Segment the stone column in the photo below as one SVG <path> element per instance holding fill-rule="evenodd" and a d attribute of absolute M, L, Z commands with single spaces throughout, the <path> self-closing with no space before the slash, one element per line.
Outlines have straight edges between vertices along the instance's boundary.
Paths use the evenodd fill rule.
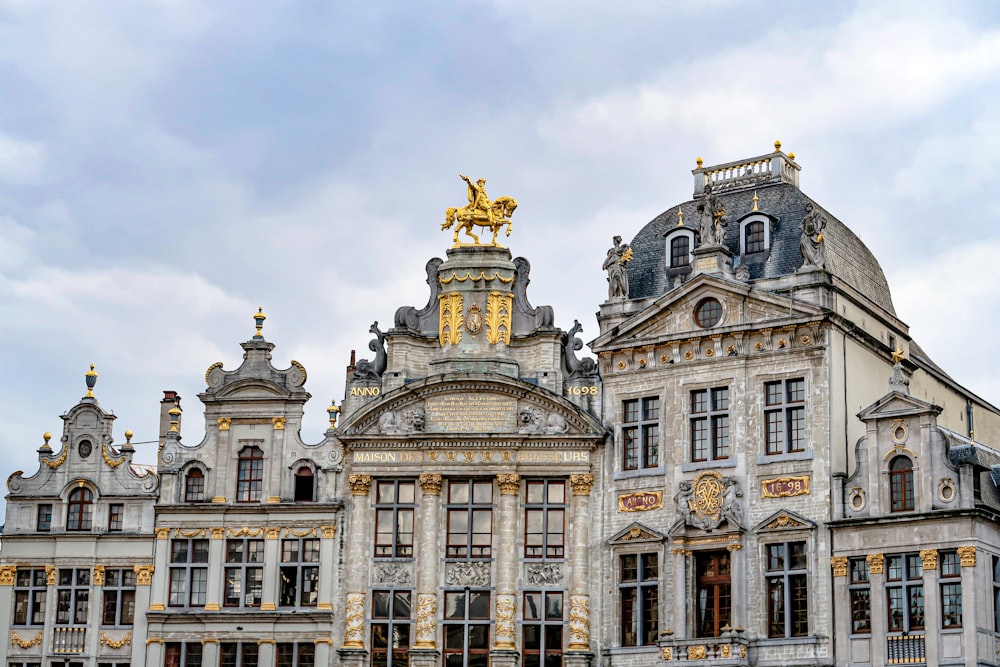
<path fill-rule="evenodd" d="M 341 658 L 341 663 L 347 667 L 362 667 L 367 660 L 367 652 L 365 648 L 365 615 L 367 582 L 366 577 L 368 563 L 371 559 L 371 554 L 367 551 L 369 543 L 368 527 L 370 502 L 369 498 L 372 482 L 371 474 L 351 474 L 348 479 L 352 492 L 351 527 L 345 575 L 346 600 L 345 605 L 345 628 L 343 646 L 337 651 Z"/>
<path fill-rule="evenodd" d="M 219 639 L 215 638 L 204 638 L 202 642 L 203 649 L 202 664 L 211 666 L 219 664 Z M 157 667 L 157 664 L 151 664 L 147 663 L 146 667 Z"/>
<path fill-rule="evenodd" d="M 276 656 L 276 641 L 272 638 L 261 638 L 257 640 L 258 648 L 258 665 L 274 665 Z"/>
<path fill-rule="evenodd" d="M 960 560 L 963 603 L 963 638 L 964 646 L 969 647 L 976 646 L 977 635 L 976 618 L 977 609 L 984 606 L 979 599 L 979 594 L 988 599 L 992 595 L 991 586 L 988 582 L 977 590 L 976 585 L 976 546 L 964 546 L 957 549 Z M 967 649 L 964 663 L 968 667 L 974 667 L 978 664 L 976 658 L 975 651 Z M 987 555 L 986 571 L 989 572 L 990 562 Z M 925 589 L 925 600 L 929 599 Z"/>
<path fill-rule="evenodd" d="M 869 576 L 872 632 L 870 650 L 870 660 L 872 665 L 886 665 L 886 644 L 885 635 L 887 628 L 884 587 L 884 556 L 881 552 L 865 556 L 869 567 Z"/>
<path fill-rule="evenodd" d="M 848 585 L 849 579 L 849 559 L 845 556 L 834 556 L 830 558 L 833 576 L 832 582 L 833 596 L 832 609 L 845 610 L 851 610 Z M 853 625 L 853 620 L 850 613 L 832 614 L 832 621 L 834 625 L 833 632 L 835 647 L 835 654 L 839 656 L 848 656 L 850 648 L 850 636 Z"/>
<path fill-rule="evenodd" d="M 496 667 L 513 667 L 517 664 L 515 611 L 516 607 L 517 541 L 516 529 L 517 525 L 517 501 L 520 485 L 520 476 L 516 473 L 503 473 L 496 475 L 500 492 L 496 539 L 496 580 L 495 584 L 496 596 L 494 616 L 495 625 L 494 644 L 490 652 L 492 664 Z"/>
<path fill-rule="evenodd" d="M 231 467 L 235 473 L 236 467 L 231 450 L 232 442 L 231 424 L 233 419 L 229 417 L 221 417 L 217 419 L 218 431 L 218 444 L 217 461 L 222 465 L 217 465 L 214 474 L 214 483 L 208 484 L 209 480 L 206 480 L 206 493 L 210 489 L 214 491 L 211 502 L 221 504 L 226 503 L 229 484 L 230 470 Z M 235 481 L 232 486 L 235 495 Z"/>
<path fill-rule="evenodd" d="M 673 616 L 673 626 L 674 636 L 679 639 L 683 639 L 689 637 L 688 626 L 688 617 L 686 611 L 685 602 L 689 599 L 694 600 L 694 591 L 687 591 L 687 558 L 690 553 L 683 545 L 672 548 L 674 559 L 673 573 L 674 577 L 674 590 L 673 599 L 674 603 Z"/>
<path fill-rule="evenodd" d="M 135 609 L 131 639 L 132 655 L 138 658 L 135 647 L 144 645 L 148 634 L 148 624 L 146 620 L 146 609 L 151 606 L 149 602 L 152 590 L 152 584 L 154 572 L 154 566 L 149 564 L 138 564 L 133 566 L 133 570 L 136 574 Z"/>
<path fill-rule="evenodd" d="M 939 663 L 940 644 L 940 635 L 939 631 L 941 627 L 939 590 L 938 585 L 938 552 L 934 549 L 927 549 L 918 552 L 922 561 L 924 601 L 925 643 L 926 664 L 935 665 Z M 875 595 L 872 599 L 874 604 Z"/>
<path fill-rule="evenodd" d="M 224 585 L 224 562 L 225 528 L 207 528 L 210 537 L 209 548 L 207 580 L 206 603 L 204 607 L 205 611 L 219 611 L 221 607 L 221 598 Z"/>
<path fill-rule="evenodd" d="M 747 583 L 746 560 L 741 543 L 730 543 L 726 546 L 730 555 L 732 604 L 730 624 L 731 628 L 742 627 L 748 622 L 747 595 Z"/>
<path fill-rule="evenodd" d="M 145 664 L 149 667 L 155 667 L 163 664 L 164 658 L 164 640 L 161 638 L 147 638 L 145 648 L 146 653 L 145 658 Z M 202 663 L 205 664 L 214 664 L 212 663 Z"/>
<path fill-rule="evenodd" d="M 276 611 L 278 585 L 278 570 L 280 566 L 280 528 L 274 527 L 265 528 L 264 562 L 261 603 L 260 611 Z M 268 664 L 261 660 L 261 664 Z"/>
<path fill-rule="evenodd" d="M 320 526 L 321 539 L 320 546 L 320 563 L 325 566 L 320 568 L 318 585 L 319 587 L 317 605 L 317 610 L 332 611 L 333 607 L 332 602 L 333 579 L 335 567 L 335 547 L 336 525 Z M 317 644 L 317 651 L 320 645 Z"/>
<path fill-rule="evenodd" d="M 589 576 L 591 572 L 589 553 L 590 542 L 589 525 L 590 521 L 589 498 L 594 479 L 593 474 L 571 474 L 569 478 L 573 493 L 570 522 L 573 549 L 570 555 L 570 564 L 572 572 L 570 584 L 569 639 L 565 659 L 567 667 L 588 667 L 594 654 L 590 653 L 590 633 Z"/>
<path fill-rule="evenodd" d="M 442 479 L 441 474 L 431 473 L 423 473 L 418 477 L 422 492 L 420 525 L 418 541 L 417 584 L 417 610 L 415 642 L 411 652 L 411 660 L 413 667 L 434 667 L 438 663 L 440 655 L 436 645 L 439 571 L 438 565 L 441 559 L 441 547 L 439 537 L 441 530 L 440 514 Z"/>
<path fill-rule="evenodd" d="M 9 610 L 13 610 L 13 586 L 15 582 L 17 567 L 14 565 L 4 565 L 0 567 L 0 609 Z M 7 664 L 7 655 L 9 648 L 9 644 L 5 641 L 0 643 L 0 664 Z"/>
<path fill-rule="evenodd" d="M 331 667 L 331 652 L 333 640 L 329 638 L 318 638 L 314 640 L 315 648 L 315 654 L 314 661 L 315 667 Z M 207 664 L 218 664 L 216 663 L 204 663 Z"/>
<path fill-rule="evenodd" d="M 166 609 L 166 598 L 169 586 L 169 578 L 168 557 L 170 528 L 155 528 L 156 538 L 154 548 L 154 572 L 157 576 L 157 584 L 150 592 L 149 611 L 162 611 Z"/>

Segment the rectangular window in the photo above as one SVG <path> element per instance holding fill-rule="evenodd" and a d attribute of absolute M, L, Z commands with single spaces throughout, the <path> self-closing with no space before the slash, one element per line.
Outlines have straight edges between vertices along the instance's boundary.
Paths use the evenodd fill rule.
<path fill-rule="evenodd" d="M 657 640 L 658 616 L 658 591 L 659 579 L 657 554 L 631 554 L 620 556 L 620 581 L 619 586 L 621 637 L 621 646 L 631 646 L 654 645 Z"/>
<path fill-rule="evenodd" d="M 918 554 L 898 554 L 886 556 L 886 594 L 888 631 L 902 633 L 923 630 L 925 626 L 924 615 L 924 597 L 922 560 Z"/>
<path fill-rule="evenodd" d="M 219 648 L 219 667 L 258 667 L 259 645 L 255 642 L 221 642 Z"/>
<path fill-rule="evenodd" d="M 404 667 L 409 664 L 412 629 L 412 592 L 397 590 L 374 590 L 372 594 L 371 653 L 371 667 Z"/>
<path fill-rule="evenodd" d="M 767 559 L 765 576 L 768 589 L 768 637 L 799 637 L 808 635 L 808 591 L 807 570 L 808 566 L 805 542 L 790 542 L 766 545 Z"/>
<path fill-rule="evenodd" d="M 202 644 L 199 642 L 167 642 L 165 646 L 165 654 L 164 667 L 202 667 Z"/>
<path fill-rule="evenodd" d="M 729 430 L 729 391 L 728 387 L 691 391 L 691 412 L 690 421 L 691 443 L 691 460 L 695 462 L 728 459 L 730 455 Z"/>
<path fill-rule="evenodd" d="M 659 397 L 642 398 L 623 401 L 623 423 L 622 428 L 623 450 L 623 470 L 634 470 L 659 467 Z"/>
<path fill-rule="evenodd" d="M 169 574 L 169 606 L 191 607 L 204 606 L 206 601 L 207 581 L 207 567 L 209 551 L 209 541 L 204 539 L 173 539 L 171 543 Z"/>
<path fill-rule="evenodd" d="M 123 525 L 124 505 L 119 503 L 109 504 L 109 511 L 108 528 L 109 532 L 113 532 L 122 531 Z"/>
<path fill-rule="evenodd" d="M 730 554 L 727 550 L 695 553 L 696 583 L 696 602 L 695 637 L 719 637 L 724 626 L 731 625 L 732 593 Z"/>
<path fill-rule="evenodd" d="M 264 548 L 264 541 L 259 539 L 227 539 L 226 544 L 225 589 L 224 605 L 232 607 L 259 607 L 262 600 Z"/>
<path fill-rule="evenodd" d="M 690 240 L 686 235 L 672 237 L 670 244 L 670 268 L 682 268 L 690 265 L 690 248 L 689 250 Z"/>
<path fill-rule="evenodd" d="M 562 663 L 564 625 L 563 592 L 530 591 L 523 594 L 523 616 L 522 629 L 523 667 L 559 667 Z"/>
<path fill-rule="evenodd" d="M 12 625 L 17 626 L 43 626 L 45 621 L 45 609 L 47 593 L 47 575 L 44 569 L 38 568 L 36 569 L 18 569 L 15 574 L 14 597 L 14 610 Z"/>
<path fill-rule="evenodd" d="M 52 516 L 52 504 L 46 503 L 38 504 L 37 512 L 36 528 L 38 532 L 51 532 Z"/>
<path fill-rule="evenodd" d="M 284 539 L 281 543 L 281 563 L 279 571 L 280 584 L 279 595 L 279 605 L 283 607 L 313 607 L 317 605 L 318 599 L 319 566 L 320 556 L 320 540 L 313 538 L 305 539 Z"/>
<path fill-rule="evenodd" d="M 276 646 L 276 667 L 314 667 L 315 663 L 315 644 L 311 642 L 304 642 L 290 643 L 278 643 Z"/>
<path fill-rule="evenodd" d="M 962 593 L 960 559 L 956 551 L 941 551 L 940 556 L 940 579 L 942 628 L 959 628 L 963 626 L 962 611 Z"/>
<path fill-rule="evenodd" d="M 528 480 L 525 484 L 525 558 L 560 559 L 564 557 L 565 534 L 565 516 L 567 504 L 565 480 Z"/>
<path fill-rule="evenodd" d="M 89 568 L 59 568 L 58 575 L 56 624 L 63 625 L 86 625 L 89 608 L 89 597 L 91 585 L 91 572 Z"/>
<path fill-rule="evenodd" d="M 415 482 L 408 481 L 378 480 L 376 484 L 376 535 L 374 553 L 375 557 L 396 558 L 413 558 L 413 535 L 415 503 Z"/>
<path fill-rule="evenodd" d="M 491 593 L 487 590 L 467 589 L 463 591 L 444 591 L 443 629 L 444 640 L 443 659 L 443 667 L 487 667 L 489 663 L 489 639 L 491 600 Z"/>
<path fill-rule="evenodd" d="M 449 480 L 447 500 L 447 546 L 446 557 L 452 559 L 487 559 L 491 557 L 493 501 L 493 482 L 489 480 Z"/>
<path fill-rule="evenodd" d="M 102 591 L 102 624 L 110 626 L 132 626 L 134 617 L 136 585 L 136 572 L 130 568 L 105 570 L 105 581 Z"/>
<path fill-rule="evenodd" d="M 871 634 L 871 595 L 868 564 L 865 558 L 851 558 L 849 562 L 849 591 L 852 620 L 851 634 Z"/>
<path fill-rule="evenodd" d="M 767 455 L 778 455 L 805 451 L 805 379 L 799 378 L 765 383 L 765 438 Z"/>

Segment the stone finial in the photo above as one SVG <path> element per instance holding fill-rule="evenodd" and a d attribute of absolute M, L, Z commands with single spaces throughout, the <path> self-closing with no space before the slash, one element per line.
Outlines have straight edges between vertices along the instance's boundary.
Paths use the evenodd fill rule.
<path fill-rule="evenodd" d="M 422 491 L 426 495 L 440 496 L 442 485 L 442 477 L 440 474 L 432 473 L 421 473 L 418 478 Z"/>
<path fill-rule="evenodd" d="M 340 407 L 336 405 L 335 399 L 331 401 L 331 405 L 327 409 L 329 417 L 329 425 L 331 430 L 336 428 L 336 422 L 341 409 Z"/>
<path fill-rule="evenodd" d="M 774 143 L 774 148 L 776 152 L 780 151 L 781 149 L 782 144 L 780 140 L 776 140 Z"/>
<path fill-rule="evenodd" d="M 353 474 L 349 476 L 348 481 L 352 491 L 352 495 L 357 496 L 366 496 L 369 494 L 372 482 L 372 476 L 368 474 Z"/>
<path fill-rule="evenodd" d="M 85 377 L 87 389 L 87 393 L 85 394 L 85 398 L 94 398 L 93 390 L 96 384 L 98 374 L 95 370 L 95 364 L 91 363 L 89 371 L 85 372 Z"/>
<path fill-rule="evenodd" d="M 52 435 L 50 432 L 45 432 L 43 435 L 43 444 L 41 448 L 42 449 L 51 451 L 51 447 L 50 447 L 49 443 L 51 439 Z"/>
<path fill-rule="evenodd" d="M 182 412 L 179 408 L 175 407 L 169 410 L 168 413 L 170 420 L 170 426 L 169 433 L 179 433 L 179 419 Z"/>
<path fill-rule="evenodd" d="M 696 164 L 698 169 L 701 169 L 704 163 L 704 162 L 703 158 L 699 156 L 699 157 L 696 158 Z"/>
<path fill-rule="evenodd" d="M 255 322 L 256 332 L 254 336 L 255 339 L 263 339 L 262 332 L 262 328 L 265 321 L 267 317 L 263 312 L 262 307 L 260 307 L 257 314 L 253 315 L 253 318 Z"/>

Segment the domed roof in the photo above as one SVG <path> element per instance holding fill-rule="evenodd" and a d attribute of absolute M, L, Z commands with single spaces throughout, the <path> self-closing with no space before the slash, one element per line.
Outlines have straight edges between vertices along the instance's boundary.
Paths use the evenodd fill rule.
<path fill-rule="evenodd" d="M 745 264 L 751 281 L 775 278 L 792 274 L 802 267 L 804 260 L 800 249 L 801 227 L 807 204 L 811 204 L 827 218 L 827 224 L 822 236 L 826 252 L 826 270 L 852 287 L 884 310 L 895 315 L 888 284 L 878 261 L 861 240 L 844 224 L 799 190 L 796 172 L 793 177 L 745 179 L 744 183 L 727 183 L 715 190 L 726 211 L 728 223 L 722 244 L 733 254 L 735 264 Z M 679 285 L 687 276 L 687 272 L 669 269 L 666 238 L 678 229 L 689 229 L 697 237 L 699 230 L 698 198 L 671 207 L 644 226 L 630 243 L 634 256 L 628 265 L 629 297 L 635 299 L 659 296 Z M 748 255 L 741 253 L 741 221 L 753 217 L 770 221 L 770 245 L 765 252 Z M 753 159 L 759 161 L 778 156 L 798 169 L 782 152 Z M 696 178 L 718 168 L 695 169 Z"/>

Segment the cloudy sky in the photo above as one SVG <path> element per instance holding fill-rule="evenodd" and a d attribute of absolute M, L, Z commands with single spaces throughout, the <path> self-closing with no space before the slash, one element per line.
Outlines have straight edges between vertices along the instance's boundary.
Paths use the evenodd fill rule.
<path fill-rule="evenodd" d="M 160 391 L 173 388 L 185 398 L 185 442 L 199 442 L 203 432 L 198 395 L 211 362 L 237 367 L 258 306 L 264 308 L 277 367 L 296 359 L 309 370 L 305 440 L 320 440 L 330 399 L 340 401 L 351 348 L 366 356 L 371 321 L 389 326 L 397 306 L 425 304 L 424 263 L 450 246 L 450 233 L 440 231 L 444 208 L 466 203 L 459 172 L 488 179 L 488 193 L 519 199 L 509 248 L 532 261 L 531 302 L 554 305 L 558 326 L 581 320 L 586 340 L 597 335 L 594 313 L 607 291 L 601 264 L 614 234 L 629 239 L 657 213 L 690 197 L 695 158 L 713 164 L 767 153 L 778 138 L 803 167 L 800 186 L 859 234 L 883 264 L 899 314 L 931 356 L 962 383 L 992 402 L 1000 402 L 1000 378 L 985 345 L 1000 325 L 1000 199 L 991 195 L 1000 172 L 1000 5 L 994 2 L 840 2 L 505 0 L 453 3 L 164 1 L 74 2 L 0 0 L 0 449 L 6 469 L 33 472 L 42 432 L 62 433 L 60 415 L 84 395 L 84 371 L 96 363 L 100 404 L 117 414 L 116 442 L 131 428 L 137 441 L 155 440 Z M 155 445 L 139 445 L 139 459 L 154 460 Z"/>

